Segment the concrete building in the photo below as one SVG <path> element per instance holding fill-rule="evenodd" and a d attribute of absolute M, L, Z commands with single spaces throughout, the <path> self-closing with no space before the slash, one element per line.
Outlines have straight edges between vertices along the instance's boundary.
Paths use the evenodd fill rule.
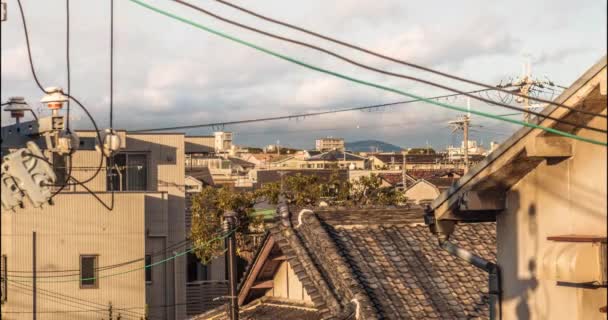
<path fill-rule="evenodd" d="M 216 153 L 225 153 L 230 152 L 233 148 L 233 143 L 232 145 L 233 137 L 233 136 L 231 132 L 214 132 L 214 138 L 215 142 L 214 147 Z"/>
<path fill-rule="evenodd" d="M 339 138 L 327 137 L 325 138 L 317 139 L 315 143 L 315 148 L 317 151 L 321 151 L 323 152 L 335 150 L 341 151 L 345 151 L 345 143 L 343 138 Z"/>
<path fill-rule="evenodd" d="M 501 314 L 503 319 L 606 319 L 607 286 L 608 282 L 606 256 L 607 222 L 607 134 L 546 119 L 542 120 L 534 119 L 539 125 L 568 132 L 584 139 L 591 139 L 605 144 L 600 145 L 555 135 L 539 129 L 523 127 L 504 142 L 485 159 L 476 165 L 453 186 L 433 202 L 427 217 L 427 224 L 444 240 L 464 225 L 486 221 L 497 221 L 497 266 L 500 271 L 490 290 L 500 293 L 495 305 L 496 314 Z M 589 113 L 581 113 L 556 106 L 548 106 L 541 112 L 555 118 L 606 130 L 606 91 L 607 60 L 605 56 L 558 97 L 555 102 Z"/>
<path fill-rule="evenodd" d="M 107 178 L 105 169 L 84 185 L 94 193 L 98 200 L 81 186 L 69 186 L 53 198 L 53 204 L 39 208 L 33 208 L 28 204 L 11 212 L 2 209 L 1 251 L 9 279 L 7 297 L 2 306 L 2 319 L 30 319 L 33 305 L 32 299 L 33 231 L 36 235 L 37 307 L 41 319 L 98 319 L 106 316 L 109 305 L 125 319 L 139 319 L 147 314 L 150 318 L 165 319 L 184 319 L 186 315 L 186 273 L 185 256 L 169 259 L 175 253 L 184 250 L 185 230 L 184 134 L 145 134 L 119 132 L 123 139 L 123 146 L 115 156 L 108 176 L 115 179 Z M 81 181 L 93 176 L 99 164 L 100 153 L 95 150 L 94 132 L 81 132 L 81 147 L 72 156 L 72 176 Z M 144 266 L 164 259 L 168 261 L 149 269 Z M 82 312 L 83 308 L 104 311 Z M 79 278 L 95 278 L 88 281 Z M 54 311 L 69 311 L 60 314 Z"/>

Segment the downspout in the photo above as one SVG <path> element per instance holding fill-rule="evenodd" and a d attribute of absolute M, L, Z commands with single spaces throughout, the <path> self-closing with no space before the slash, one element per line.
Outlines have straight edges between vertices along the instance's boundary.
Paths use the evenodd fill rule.
<path fill-rule="evenodd" d="M 486 260 L 468 251 L 458 247 L 447 240 L 440 240 L 440 246 L 450 254 L 466 261 L 476 267 L 483 270 L 489 274 L 489 293 L 490 299 L 489 303 L 490 319 L 494 320 L 498 320 L 502 319 L 502 300 L 501 273 L 500 267 L 496 264 Z"/>

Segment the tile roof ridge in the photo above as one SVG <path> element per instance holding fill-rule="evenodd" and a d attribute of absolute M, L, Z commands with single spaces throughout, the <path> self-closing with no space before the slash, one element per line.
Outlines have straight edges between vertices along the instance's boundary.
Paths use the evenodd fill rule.
<path fill-rule="evenodd" d="M 332 315 L 338 314 L 343 307 L 341 305 L 335 294 L 331 289 L 326 280 L 319 270 L 307 249 L 295 232 L 291 224 L 290 217 L 282 217 L 278 216 L 270 226 L 269 230 L 271 234 L 275 239 L 276 243 L 287 258 L 287 260 L 298 277 L 314 303 L 321 313 L 328 313 Z"/>
<path fill-rule="evenodd" d="M 318 267 L 322 269 L 333 286 L 335 291 L 342 299 L 342 304 L 346 306 L 345 310 L 355 308 L 352 301 L 356 301 L 358 313 L 364 319 L 372 319 L 379 318 L 378 311 L 363 288 L 361 281 L 348 264 L 338 247 L 314 212 L 308 209 L 302 209 L 298 215 L 298 219 L 300 224 L 295 231 L 299 234 L 303 242 L 312 246 L 309 251 L 315 256 L 317 261 L 329 260 L 332 263 L 318 263 Z"/>

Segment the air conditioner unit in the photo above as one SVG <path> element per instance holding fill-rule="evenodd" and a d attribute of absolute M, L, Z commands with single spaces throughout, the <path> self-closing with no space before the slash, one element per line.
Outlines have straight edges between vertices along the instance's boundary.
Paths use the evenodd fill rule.
<path fill-rule="evenodd" d="M 602 241 L 555 241 L 551 243 L 549 248 L 543 256 L 542 267 L 539 277 L 541 279 L 578 284 L 591 284 L 604 285 L 608 283 L 607 265 L 607 251 L 606 240 Z"/>

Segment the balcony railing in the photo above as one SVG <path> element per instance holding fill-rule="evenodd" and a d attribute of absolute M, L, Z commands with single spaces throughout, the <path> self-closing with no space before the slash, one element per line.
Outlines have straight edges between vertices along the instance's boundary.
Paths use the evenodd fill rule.
<path fill-rule="evenodd" d="M 189 282 L 186 284 L 187 304 L 187 315 L 192 316 L 203 313 L 226 303 L 226 300 L 221 298 L 228 295 L 228 281 L 222 280 L 212 280 L 208 281 L 203 281 Z"/>

